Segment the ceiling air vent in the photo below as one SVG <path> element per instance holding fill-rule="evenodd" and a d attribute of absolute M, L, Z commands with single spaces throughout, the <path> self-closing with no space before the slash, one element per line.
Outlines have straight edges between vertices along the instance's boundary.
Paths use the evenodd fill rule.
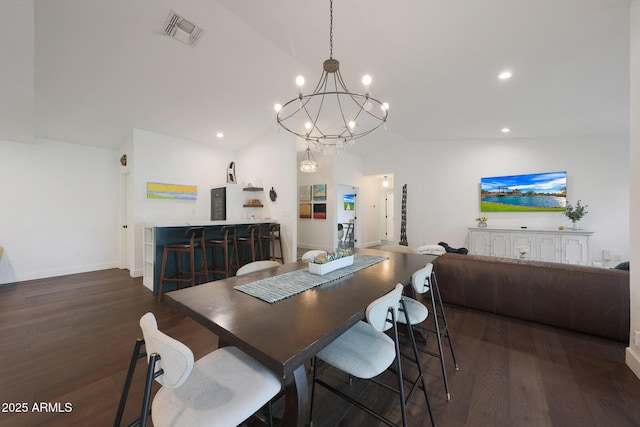
<path fill-rule="evenodd" d="M 193 46 L 197 42 L 203 31 L 202 29 L 173 11 L 171 11 L 168 16 L 164 24 L 163 32 L 168 35 L 187 45 Z"/>

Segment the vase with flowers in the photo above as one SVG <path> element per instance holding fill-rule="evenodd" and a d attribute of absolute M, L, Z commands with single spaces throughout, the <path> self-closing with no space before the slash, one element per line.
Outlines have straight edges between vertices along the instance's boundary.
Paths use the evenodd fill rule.
<path fill-rule="evenodd" d="M 572 222 L 573 226 L 571 227 L 575 230 L 578 230 L 577 222 L 589 212 L 585 209 L 589 206 L 587 205 L 582 205 L 580 200 L 578 200 L 575 205 L 575 206 L 568 202 L 566 206 L 565 214 Z"/>
<path fill-rule="evenodd" d="M 480 228 L 486 228 L 487 226 L 488 217 L 482 216 L 484 217 L 479 217 L 475 218 L 475 221 L 479 222 L 477 226 Z"/>

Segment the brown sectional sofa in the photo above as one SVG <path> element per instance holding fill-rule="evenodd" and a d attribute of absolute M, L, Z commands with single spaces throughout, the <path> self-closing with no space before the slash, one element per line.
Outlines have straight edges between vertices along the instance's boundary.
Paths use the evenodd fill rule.
<path fill-rule="evenodd" d="M 629 341 L 630 311 L 629 271 L 505 258 L 447 253 L 433 262 L 443 302 L 449 303 L 577 331 L 625 342 Z"/>

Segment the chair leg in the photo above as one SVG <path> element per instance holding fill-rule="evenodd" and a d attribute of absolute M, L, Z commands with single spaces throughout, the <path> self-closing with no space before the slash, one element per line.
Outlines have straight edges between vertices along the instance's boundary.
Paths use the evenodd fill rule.
<path fill-rule="evenodd" d="M 146 357 L 146 352 L 140 350 L 143 344 L 144 346 L 144 340 L 139 337 L 136 341 L 129 366 L 123 389 L 114 422 L 114 427 L 118 427 L 120 426 L 125 407 L 138 359 Z"/>
<path fill-rule="evenodd" d="M 154 378 L 161 374 L 162 370 L 155 374 L 155 367 L 158 360 L 160 360 L 160 355 L 156 353 L 150 355 L 149 360 L 149 364 L 146 378 L 145 382 L 145 386 L 142 406 L 140 420 L 140 427 L 146 427 L 147 423 L 148 417 L 150 410 L 151 392 Z"/>
<path fill-rule="evenodd" d="M 311 399 L 310 403 L 309 416 L 309 423 L 310 427 L 313 427 L 313 418 L 314 400 L 316 387 L 317 371 L 317 357 L 313 357 L 312 369 L 313 371 L 312 376 Z"/>
<path fill-rule="evenodd" d="M 165 278 L 167 260 L 168 256 L 168 250 L 165 248 L 163 252 L 163 256 L 162 263 L 160 279 L 160 288 L 158 294 L 158 301 L 161 301 L 163 296 L 163 290 Z"/>
<path fill-rule="evenodd" d="M 451 351 L 453 361 L 455 366 L 455 370 L 459 370 L 459 368 L 455 355 L 453 344 L 450 337 L 450 331 L 447 320 L 446 315 L 442 301 L 435 273 L 432 273 L 433 282 L 433 286 L 435 289 L 437 296 L 438 302 L 442 316 L 445 328 L 444 336 L 446 337 L 449 342 L 449 346 Z"/>
<path fill-rule="evenodd" d="M 436 425 L 434 420 L 429 398 L 428 395 L 426 380 L 419 356 L 419 352 L 413 331 L 413 327 L 409 326 L 410 324 L 410 320 L 406 311 L 404 300 L 401 300 L 401 308 L 406 318 L 408 327 L 407 328 L 410 339 L 414 357 L 414 361 L 417 367 L 418 371 L 418 378 L 412 386 L 411 394 L 413 394 L 415 384 L 420 380 L 422 387 L 424 395 L 432 426 Z"/>
<path fill-rule="evenodd" d="M 392 316 L 393 331 L 395 348 L 396 352 L 396 366 L 398 382 L 398 387 L 401 409 L 402 423 L 403 427 L 407 427 L 408 423 L 407 419 L 406 406 L 405 396 L 404 391 L 404 380 L 402 372 L 401 356 L 399 339 L 396 319 L 392 310 L 391 314 Z M 426 394 L 426 388 L 425 390 L 425 396 Z M 407 321 L 409 320 L 407 317 Z"/>

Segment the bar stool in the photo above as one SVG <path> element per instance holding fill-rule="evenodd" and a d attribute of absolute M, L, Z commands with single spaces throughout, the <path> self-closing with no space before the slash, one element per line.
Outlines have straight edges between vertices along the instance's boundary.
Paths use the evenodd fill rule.
<path fill-rule="evenodd" d="M 269 234 L 261 237 L 263 244 L 269 245 L 270 243 L 269 260 L 280 260 L 284 265 L 284 254 L 282 248 L 282 243 L 280 235 L 280 224 L 274 223 L 269 225 Z M 276 256 L 275 252 L 276 244 L 276 240 L 278 241 L 280 252 L 280 256 Z M 263 254 L 265 253 L 263 250 Z"/>
<path fill-rule="evenodd" d="M 241 247 L 245 246 L 249 246 L 251 253 L 251 259 L 243 263 L 245 264 L 251 262 L 255 262 L 256 258 L 257 248 L 260 252 L 260 256 L 259 260 L 264 259 L 261 242 L 260 225 L 256 224 L 248 225 L 248 236 L 242 237 L 237 237 L 237 242 Z M 241 248 L 240 253 L 244 252 Z"/>
<path fill-rule="evenodd" d="M 215 281 L 215 274 L 222 274 L 226 278 L 231 277 L 231 268 L 239 268 L 236 235 L 236 228 L 233 226 L 224 226 L 220 228 L 220 239 L 206 240 L 205 243 L 205 248 L 212 248 L 212 260 L 211 267 L 207 270 L 213 274 Z M 224 264 L 220 265 L 220 269 L 216 264 L 216 259 L 215 248 L 219 248 L 223 249 L 223 254 Z M 235 254 L 235 264 L 233 261 L 233 257 Z"/>
<path fill-rule="evenodd" d="M 195 286 L 195 276 L 204 276 L 206 282 L 208 279 L 206 252 L 204 242 L 204 227 L 191 227 L 185 233 L 185 238 L 190 241 L 186 242 L 169 244 L 164 245 L 160 279 L 160 284 L 158 296 L 158 301 L 162 301 L 164 288 L 164 282 L 168 281 L 177 282 L 179 290 L 182 283 L 188 283 L 192 286 Z M 176 272 L 171 276 L 166 276 L 166 270 L 168 257 L 170 253 L 174 254 L 176 265 Z M 202 253 L 201 269 L 196 272 L 195 268 L 196 249 L 200 249 Z M 188 254 L 189 258 L 190 270 L 183 270 L 182 263 L 184 254 Z"/>

